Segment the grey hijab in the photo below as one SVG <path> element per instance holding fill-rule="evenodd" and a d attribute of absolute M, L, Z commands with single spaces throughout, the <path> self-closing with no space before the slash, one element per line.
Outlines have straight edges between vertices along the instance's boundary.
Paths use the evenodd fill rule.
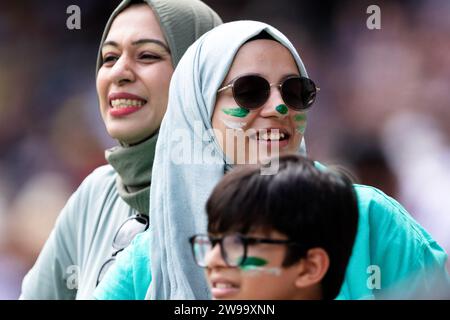
<path fill-rule="evenodd" d="M 145 3 L 149 5 L 156 16 L 159 20 L 162 30 L 171 52 L 172 62 L 175 69 L 179 61 L 189 46 L 202 35 L 216 26 L 222 24 L 222 20 L 217 13 L 204 3 L 198 0 L 123 0 L 114 11 L 110 17 L 104 30 L 97 57 L 97 62 L 96 71 L 98 71 L 102 63 L 101 49 L 113 22 L 117 15 L 129 6 L 133 4 Z"/>

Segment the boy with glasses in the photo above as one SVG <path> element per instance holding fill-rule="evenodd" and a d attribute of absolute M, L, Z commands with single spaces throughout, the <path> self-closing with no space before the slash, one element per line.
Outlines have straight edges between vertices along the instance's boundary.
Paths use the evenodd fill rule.
<path fill-rule="evenodd" d="M 208 225 L 208 235 L 195 235 L 190 238 L 194 259 L 199 266 L 206 268 L 206 274 L 214 299 L 334 299 L 339 293 L 351 253 L 357 230 L 358 216 L 357 200 L 351 181 L 343 175 L 334 172 L 317 169 L 312 161 L 296 155 L 280 157 L 278 174 L 272 175 L 260 175 L 260 166 L 246 166 L 237 168 L 227 174 L 215 188 L 207 203 Z"/>

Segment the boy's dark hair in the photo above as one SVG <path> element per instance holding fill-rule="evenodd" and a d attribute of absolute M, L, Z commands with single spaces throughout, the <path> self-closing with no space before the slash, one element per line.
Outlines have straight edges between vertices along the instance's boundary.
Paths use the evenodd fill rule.
<path fill-rule="evenodd" d="M 343 174 L 315 167 L 314 162 L 298 155 L 287 155 L 279 158 L 279 171 L 273 175 L 261 175 L 261 166 L 249 165 L 236 168 L 227 173 L 215 188 L 206 205 L 208 216 L 208 232 L 215 234 L 238 232 L 244 234 L 254 231 L 268 232 L 275 230 L 287 236 L 289 240 L 299 242 L 302 246 L 288 246 L 283 267 L 291 266 L 299 261 L 309 249 L 320 247 L 326 251 L 330 260 L 330 266 L 321 283 L 323 299 L 334 299 L 339 293 L 353 246 L 357 230 L 358 216 L 357 198 L 350 179 Z"/>

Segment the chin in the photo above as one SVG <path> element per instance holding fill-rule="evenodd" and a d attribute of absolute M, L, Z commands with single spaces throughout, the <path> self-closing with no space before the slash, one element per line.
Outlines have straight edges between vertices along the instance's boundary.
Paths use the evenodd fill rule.
<path fill-rule="evenodd" d="M 108 134 L 114 139 L 127 144 L 133 144 L 139 142 L 143 140 L 151 135 L 151 133 L 141 132 L 133 132 L 136 130 L 130 130 L 130 128 L 126 128 L 117 126 L 112 126 L 108 128 L 107 127 Z"/>

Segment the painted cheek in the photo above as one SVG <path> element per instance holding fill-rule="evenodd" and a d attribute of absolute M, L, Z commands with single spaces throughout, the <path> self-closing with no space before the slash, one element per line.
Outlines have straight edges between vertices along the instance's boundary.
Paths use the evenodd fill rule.
<path fill-rule="evenodd" d="M 300 134 L 304 135 L 306 127 L 306 118 L 307 120 L 306 114 L 297 114 L 294 116 L 294 120 L 296 127 L 296 132 L 300 133 Z"/>
<path fill-rule="evenodd" d="M 244 269 L 247 267 L 259 267 L 267 265 L 268 262 L 265 259 L 257 257 L 249 256 L 247 256 L 243 264 L 241 266 L 242 269 Z"/>
<path fill-rule="evenodd" d="M 257 257 L 249 256 L 240 267 L 240 269 L 250 276 L 256 276 L 264 274 L 269 275 L 279 276 L 281 273 L 281 269 L 277 267 L 267 267 L 265 266 L 269 263 L 265 259 Z"/>
<path fill-rule="evenodd" d="M 222 112 L 228 115 L 239 118 L 244 118 L 248 115 L 250 111 L 246 109 L 239 107 L 234 107 L 230 108 L 222 108 Z"/>
<path fill-rule="evenodd" d="M 232 119 L 228 119 L 222 118 L 220 119 L 224 124 L 227 128 L 234 129 L 241 129 L 247 125 L 247 122 L 239 121 L 237 120 L 245 118 L 248 115 L 250 111 L 246 109 L 242 108 L 238 106 L 239 107 L 226 108 L 222 108 L 222 112 L 226 115 L 233 117 Z"/>

